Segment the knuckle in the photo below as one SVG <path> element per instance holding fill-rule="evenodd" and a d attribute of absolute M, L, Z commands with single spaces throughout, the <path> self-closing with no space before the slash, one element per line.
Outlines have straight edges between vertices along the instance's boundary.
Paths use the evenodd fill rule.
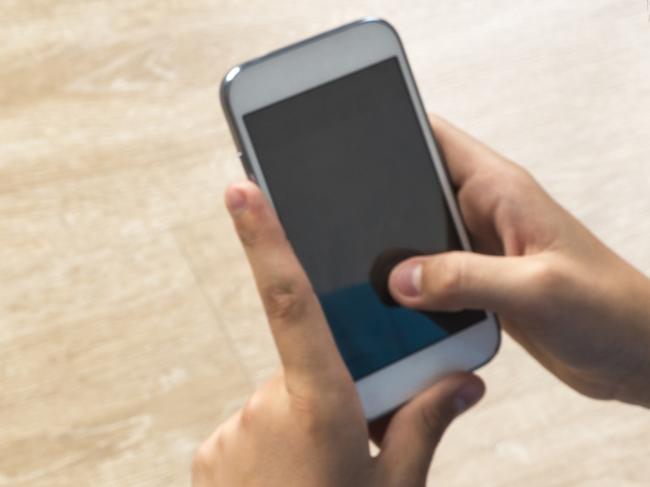
<path fill-rule="evenodd" d="M 259 239 L 259 231 L 256 227 L 246 225 L 242 223 L 237 226 L 237 232 L 239 236 L 240 240 L 242 244 L 245 248 L 253 248 Z"/>
<path fill-rule="evenodd" d="M 456 306 L 458 299 L 459 293 L 462 289 L 464 280 L 463 259 L 457 258 L 457 253 L 451 253 L 443 258 L 435 258 L 431 259 L 424 264 L 422 278 L 423 294 L 431 300 L 433 305 L 447 308 Z"/>
<path fill-rule="evenodd" d="M 341 409 L 331 399 L 330 393 L 318 394 L 316 391 L 306 387 L 295 387 L 288 384 L 287 391 L 290 399 L 289 404 L 290 409 L 293 416 L 301 425 L 306 431 L 316 435 L 320 434 L 324 428 L 331 424 L 337 413 Z"/>
<path fill-rule="evenodd" d="M 561 287 L 563 279 L 562 273 L 558 266 L 546 259 L 534 259 L 529 267 L 529 281 L 533 287 L 539 293 L 546 295 L 557 290 Z"/>
<path fill-rule="evenodd" d="M 425 434 L 434 442 L 439 440 L 449 424 L 453 419 L 454 416 L 450 407 L 439 407 L 422 410 L 422 421 Z"/>
<path fill-rule="evenodd" d="M 485 174 L 485 179 L 483 187 L 488 194 L 495 191 L 486 191 L 490 188 L 499 187 L 501 196 L 510 197 L 518 195 L 522 192 L 529 192 L 532 184 L 535 184 L 535 180 L 529 171 L 525 168 L 511 161 L 506 161 L 506 165 L 500 165 L 499 169 L 491 171 Z"/>
<path fill-rule="evenodd" d="M 502 159 L 503 164 L 500 165 L 498 171 L 493 171 L 494 180 L 495 182 L 499 181 L 503 182 L 504 178 L 518 183 L 523 183 L 534 180 L 533 176 L 527 168 L 509 159 Z"/>
<path fill-rule="evenodd" d="M 305 314 L 307 306 L 307 286 L 301 283 L 301 280 L 295 277 L 284 277 L 286 278 L 277 279 L 262 289 L 261 294 L 268 315 L 270 319 L 286 320 L 293 320 L 301 317 Z"/>
<path fill-rule="evenodd" d="M 192 471 L 196 476 L 210 470 L 213 464 L 215 451 L 213 441 L 207 440 L 199 446 L 195 451 L 192 460 Z"/>
<path fill-rule="evenodd" d="M 290 404 L 291 412 L 296 421 L 298 421 L 302 429 L 311 437 L 319 437 L 325 434 L 325 432 L 331 429 L 333 413 L 333 408 L 329 407 L 325 401 L 321 401 L 315 400 L 315 396 L 292 394 Z"/>
<path fill-rule="evenodd" d="M 518 201 L 524 201 L 530 198 L 530 196 L 540 191 L 539 185 L 532 174 L 525 168 L 514 164 L 511 169 L 511 174 L 509 179 L 510 184 L 507 186 L 512 196 Z"/>
<path fill-rule="evenodd" d="M 285 383 L 288 400 L 288 409 L 291 417 L 310 438 L 325 438 L 337 433 L 344 424 L 349 424 L 349 414 L 350 406 L 357 398 L 357 393 L 353 382 L 348 378 L 338 383 L 332 382 L 321 388 L 294 381 Z"/>
<path fill-rule="evenodd" d="M 312 392 L 308 387 L 296 385 L 294 382 L 288 382 L 286 385 L 287 392 L 290 399 L 290 405 L 295 411 L 308 416 L 318 416 L 319 408 L 321 401 L 319 401 L 316 394 Z"/>
<path fill-rule="evenodd" d="M 511 162 L 509 167 L 511 178 L 518 180 L 518 182 L 525 182 L 529 181 L 533 179 L 532 175 L 528 169 L 518 164 Z"/>
<path fill-rule="evenodd" d="M 259 392 L 255 392 L 248 400 L 242 408 L 238 418 L 240 424 L 242 428 L 250 428 L 255 422 L 260 415 L 263 408 L 263 399 Z"/>
<path fill-rule="evenodd" d="M 213 440 L 213 444 L 214 456 L 218 453 L 222 454 L 227 451 L 228 443 L 228 435 L 225 434 L 225 427 L 228 426 L 232 428 L 233 423 L 237 422 L 238 424 L 240 415 L 237 415 L 232 418 L 228 422 L 221 426 L 215 434 Z"/>

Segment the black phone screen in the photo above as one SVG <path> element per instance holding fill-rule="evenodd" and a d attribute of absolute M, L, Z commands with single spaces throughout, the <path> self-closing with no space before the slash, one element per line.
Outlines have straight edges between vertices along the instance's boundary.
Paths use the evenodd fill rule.
<path fill-rule="evenodd" d="M 386 279 L 392 265 L 404 257 L 462 248 L 397 59 L 391 58 L 245 115 L 244 121 L 281 223 L 318 296 L 340 351 L 355 381 L 486 318 L 482 311 L 468 310 L 454 313 L 420 312 L 397 306 L 385 292 Z"/>

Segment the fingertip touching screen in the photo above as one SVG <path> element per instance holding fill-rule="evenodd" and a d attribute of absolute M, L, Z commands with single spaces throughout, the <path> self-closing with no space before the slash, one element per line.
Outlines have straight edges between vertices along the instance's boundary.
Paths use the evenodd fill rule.
<path fill-rule="evenodd" d="M 358 380 L 486 318 L 483 311 L 468 310 L 454 313 L 421 312 L 397 306 L 387 291 L 386 281 L 391 268 L 404 258 L 462 248 L 397 59 L 389 59 L 244 115 L 244 122 L 279 217 L 287 235 L 318 296 L 340 351 L 354 379 Z"/>

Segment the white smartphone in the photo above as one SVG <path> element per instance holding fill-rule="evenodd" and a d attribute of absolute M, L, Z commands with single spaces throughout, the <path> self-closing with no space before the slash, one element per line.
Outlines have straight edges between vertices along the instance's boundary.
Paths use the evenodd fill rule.
<path fill-rule="evenodd" d="M 290 241 L 317 294 L 340 351 L 356 384 L 369 421 L 388 413 L 451 371 L 476 369 L 495 355 L 501 339 L 496 316 L 481 310 L 468 310 L 452 313 L 422 312 L 397 306 L 385 289 L 389 269 L 405 257 L 457 249 L 470 250 L 469 241 L 439 152 L 396 29 L 382 19 L 366 18 L 281 49 L 231 69 L 222 81 L 221 102 L 247 176 L 261 187 L 274 207 Z"/>

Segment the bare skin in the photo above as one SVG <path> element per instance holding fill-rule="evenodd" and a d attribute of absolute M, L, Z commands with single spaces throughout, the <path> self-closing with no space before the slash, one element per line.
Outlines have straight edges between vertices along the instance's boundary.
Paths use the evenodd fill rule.
<path fill-rule="evenodd" d="M 452 419 L 478 401 L 484 392 L 484 385 L 477 376 L 462 372 L 449 376 L 414 399 L 393 416 L 380 441 L 381 453 L 373 458 L 369 450 L 369 431 L 354 384 L 339 354 L 319 303 L 303 270 L 293 252 L 275 215 L 257 186 L 248 181 L 232 186 L 226 194 L 226 202 L 254 273 L 257 285 L 282 362 L 282 370 L 268 383 L 256 392 L 243 409 L 219 427 L 197 452 L 193 466 L 194 486 L 281 487 L 396 487 L 423 486 L 434 449 Z"/>
<path fill-rule="evenodd" d="M 411 259 L 402 263 L 393 270 L 389 279 L 389 287 L 394 298 L 405 306 L 423 309 L 447 310 L 466 308 L 488 309 L 497 313 L 505 330 L 552 373 L 579 392 L 597 399 L 614 399 L 650 407 L 650 353 L 650 281 L 603 244 L 578 221 L 554 201 L 527 172 L 443 120 L 432 116 L 431 123 L 448 162 L 452 183 L 456 188 L 460 208 L 477 252 L 453 252 Z M 416 287 L 410 273 L 418 268 Z"/>
<path fill-rule="evenodd" d="M 482 308 L 497 312 L 505 329 L 554 374 L 576 390 L 593 398 L 620 400 L 649 407 L 650 366 L 646 351 L 650 348 L 650 281 L 597 240 L 587 229 L 549 197 L 527 172 L 439 118 L 432 117 L 431 122 L 447 161 L 462 212 L 477 252 L 455 252 L 411 258 L 397 266 L 390 275 L 389 286 L 394 298 L 407 307 L 442 310 Z M 450 375 L 402 407 L 373 434 L 382 451 L 373 458 L 368 449 L 370 434 L 353 382 L 337 350 L 320 305 L 273 211 L 256 185 L 247 181 L 230 186 L 225 199 L 250 263 L 282 363 L 282 371 L 253 395 L 244 408 L 219 427 L 197 451 L 193 466 L 193 487 L 244 487 L 348 487 L 423 487 L 436 445 L 452 420 L 479 400 L 485 388 L 478 376 L 461 372 Z"/>

